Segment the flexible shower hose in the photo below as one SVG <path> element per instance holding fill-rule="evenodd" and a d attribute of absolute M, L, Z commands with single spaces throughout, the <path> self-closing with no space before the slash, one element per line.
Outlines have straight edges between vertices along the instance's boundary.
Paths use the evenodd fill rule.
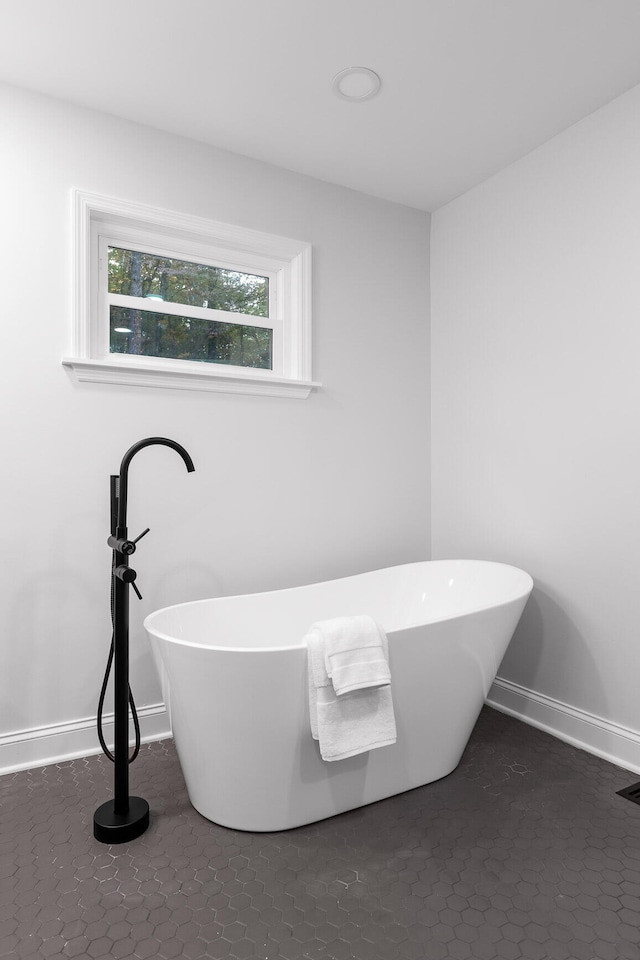
<path fill-rule="evenodd" d="M 112 567 L 110 597 L 110 604 L 112 628 L 112 635 L 110 649 L 99 699 L 97 715 L 97 731 L 100 744 L 106 756 L 114 763 L 115 757 L 107 746 L 103 734 L 102 723 L 102 717 L 107 686 L 113 662 L 115 645 L 114 591 L 114 576 Z M 138 717 L 130 686 L 129 685 L 128 695 L 135 732 L 135 747 L 129 760 L 130 764 L 136 759 L 140 748 L 140 729 Z"/>

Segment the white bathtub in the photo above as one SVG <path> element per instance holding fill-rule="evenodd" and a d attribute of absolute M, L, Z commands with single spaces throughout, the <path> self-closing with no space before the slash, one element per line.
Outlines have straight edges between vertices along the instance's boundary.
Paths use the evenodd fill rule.
<path fill-rule="evenodd" d="M 327 582 L 273 592 L 190 602 L 155 611 L 144 622 L 161 677 L 175 743 L 192 804 L 203 816 L 224 826 L 247 831 L 276 831 L 310 823 L 437 780 L 451 772 L 459 761 L 534 583 L 529 575 L 516 567 L 485 561 L 459 560 L 412 563 Z M 378 621 L 387 633 L 398 743 L 341 761 L 324 762 L 310 733 L 304 637 L 310 625 L 317 620 L 365 613 Z"/>

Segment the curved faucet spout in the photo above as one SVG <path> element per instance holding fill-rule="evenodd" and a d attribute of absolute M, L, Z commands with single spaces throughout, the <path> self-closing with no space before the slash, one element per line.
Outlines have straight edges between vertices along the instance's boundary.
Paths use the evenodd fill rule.
<path fill-rule="evenodd" d="M 152 437 L 140 441 L 131 446 L 122 459 L 119 476 L 117 526 L 117 536 L 126 536 L 126 528 L 128 481 L 128 469 L 133 456 L 145 447 L 152 445 L 163 445 L 174 449 L 182 458 L 188 472 L 194 472 L 195 468 L 192 459 L 185 449 L 178 443 L 170 439 L 159 437 Z"/>

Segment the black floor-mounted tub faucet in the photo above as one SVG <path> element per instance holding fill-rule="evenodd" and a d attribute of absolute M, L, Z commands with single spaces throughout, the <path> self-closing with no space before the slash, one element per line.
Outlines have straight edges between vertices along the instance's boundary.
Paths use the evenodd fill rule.
<path fill-rule="evenodd" d="M 105 843 L 120 843 L 132 840 L 141 835 L 149 826 L 149 805 L 144 799 L 129 795 L 129 585 L 140 596 L 135 580 L 136 572 L 129 566 L 129 558 L 135 552 L 137 542 L 149 532 L 148 528 L 133 540 L 128 539 L 127 519 L 128 471 L 132 459 L 142 448 L 153 445 L 163 445 L 174 449 L 182 458 L 189 473 L 195 470 L 191 457 L 179 443 L 162 437 L 152 437 L 137 442 L 125 454 L 122 460 L 119 475 L 111 475 L 111 533 L 107 542 L 113 551 L 112 580 L 113 653 L 114 673 L 114 796 L 96 809 L 94 816 L 94 838 Z"/>

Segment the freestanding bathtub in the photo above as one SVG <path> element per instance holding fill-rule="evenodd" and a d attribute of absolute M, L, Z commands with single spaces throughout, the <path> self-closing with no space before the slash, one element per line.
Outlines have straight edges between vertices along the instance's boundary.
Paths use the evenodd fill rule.
<path fill-rule="evenodd" d="M 440 779 L 456 768 L 533 586 L 531 576 L 516 567 L 487 561 L 450 560 L 412 563 L 318 584 L 271 592 L 190 602 L 154 611 L 144 622 L 161 677 L 176 746 L 192 805 L 204 816 L 221 825 L 244 831 L 277 831 L 310 823 Z M 310 733 L 305 634 L 314 621 L 367 613 L 388 633 L 391 685 L 397 728 L 397 743 L 340 761 L 324 762 Z"/>

